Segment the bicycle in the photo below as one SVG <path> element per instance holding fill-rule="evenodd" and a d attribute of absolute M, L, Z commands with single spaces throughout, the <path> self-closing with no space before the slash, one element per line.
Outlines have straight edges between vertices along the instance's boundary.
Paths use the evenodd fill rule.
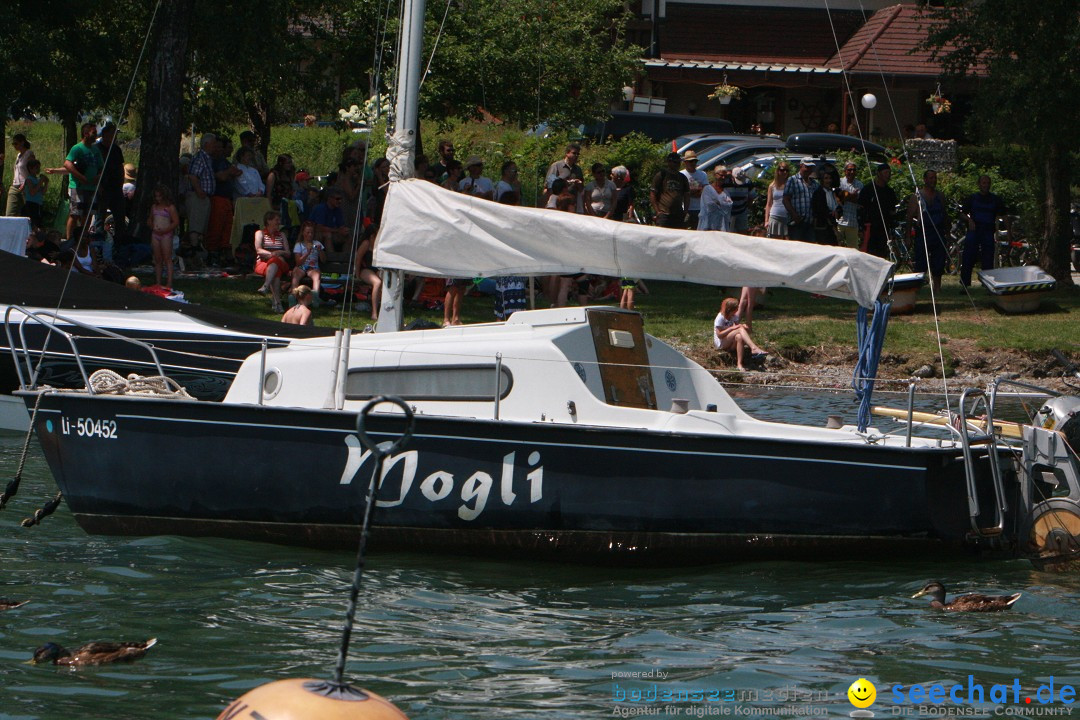
<path fill-rule="evenodd" d="M 903 225 L 899 224 L 890 232 L 888 240 L 888 245 L 890 257 L 895 263 L 895 272 L 898 274 L 914 272 L 914 253 L 912 248 L 905 239 Z"/>
<path fill-rule="evenodd" d="M 946 262 L 945 273 L 958 276 L 962 263 L 963 253 L 968 230 L 968 218 L 959 203 L 952 201 L 950 205 L 950 214 L 953 219 L 950 225 L 946 242 Z"/>

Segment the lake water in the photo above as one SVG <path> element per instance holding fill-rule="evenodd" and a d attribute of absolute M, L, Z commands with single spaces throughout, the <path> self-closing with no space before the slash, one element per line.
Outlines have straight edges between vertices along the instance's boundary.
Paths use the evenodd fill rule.
<path fill-rule="evenodd" d="M 961 684 L 965 703 L 969 685 L 1018 685 L 1020 702 L 997 709 L 998 714 L 1072 709 L 1059 703 L 1041 705 L 1034 694 L 1053 677 L 1056 690 L 1080 683 L 1080 578 L 1036 572 L 1026 561 L 883 564 L 853 556 L 849 562 L 733 564 L 694 569 L 634 570 L 377 553 L 368 559 L 347 677 L 393 700 L 412 720 L 616 717 L 639 713 L 646 717 L 849 717 L 847 687 L 862 676 L 877 686 L 876 717 L 944 717 L 950 707 L 993 717 L 993 705 L 931 705 L 923 713 L 912 703 L 893 704 L 892 687 Z M 37 447 L 30 453 L 21 492 L 0 515 L 0 596 L 31 600 L 21 608 L 0 613 L 0 719 L 112 718 L 214 718 L 233 699 L 261 683 L 288 677 L 329 677 L 334 665 L 354 557 L 349 553 L 328 553 L 234 541 L 86 536 L 63 507 L 40 527 L 24 530 L 17 523 L 55 491 Z M 160 641 L 139 663 L 78 670 L 24 664 L 37 646 L 52 640 L 72 647 L 93 640 L 136 640 L 150 637 Z M 851 393 L 820 395 L 747 391 L 742 405 L 762 416 L 820 425 L 831 411 L 855 418 Z M 932 576 L 959 590 L 1024 594 L 1014 611 L 997 614 L 942 614 L 909 597 Z M 17 466 L 22 437 L 0 434 L 0 482 L 6 483 Z"/>

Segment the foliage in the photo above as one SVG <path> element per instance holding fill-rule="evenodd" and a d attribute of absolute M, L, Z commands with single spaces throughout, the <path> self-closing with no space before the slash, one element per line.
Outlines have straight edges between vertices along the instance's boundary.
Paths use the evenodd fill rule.
<path fill-rule="evenodd" d="M 379 97 L 374 95 L 362 102 L 362 105 L 352 104 L 345 108 L 338 109 L 339 120 L 338 124 L 342 129 L 351 128 L 366 128 L 380 118 L 386 118 L 389 113 L 390 107 L 385 96 Z"/>
<path fill-rule="evenodd" d="M 1062 112 L 1062 99 L 1080 97 L 1080 74 L 1074 71 L 1080 61 L 1080 18 L 1074 0 L 1047 0 L 1033 5 L 1003 0 L 946 0 L 943 7 L 929 14 L 935 24 L 922 47 L 931 50 L 952 76 L 984 73 L 987 77 L 980 85 L 975 108 L 981 129 L 991 137 L 1010 142 L 1020 140 L 1029 144 L 1038 159 L 1039 171 L 1033 175 L 1040 202 L 1032 203 L 1040 209 L 1044 237 L 1041 249 L 1042 266 L 1062 283 L 1070 284 L 1069 261 L 1069 213 L 1068 153 L 1080 144 L 1080 128 L 1068 112 Z"/>
<path fill-rule="evenodd" d="M 81 113 L 108 107 L 118 109 L 123 103 L 144 38 L 152 5 L 144 0 L 118 0 L 110 5 L 108 12 L 99 12 L 86 8 L 78 8 L 60 0 L 13 0 L 5 4 L 5 37 L 2 45 L 12 51 L 4 60 L 4 80 L 0 80 L 2 107 L 17 117 L 29 115 L 55 115 L 67 123 L 67 132 L 72 133 Z"/>
<path fill-rule="evenodd" d="M 719 100 L 725 97 L 736 99 L 740 98 L 742 94 L 742 90 L 737 86 L 725 83 L 716 86 L 713 92 L 708 95 L 709 98 Z"/>
<path fill-rule="evenodd" d="M 269 0 L 222 3 L 199 0 L 197 29 L 192 38 L 194 58 L 190 88 L 193 122 L 200 127 L 216 127 L 245 116 L 259 138 L 266 142 L 271 122 L 297 121 L 312 108 L 329 108 L 334 101 L 339 73 L 351 68 L 356 56 L 371 57 L 366 51 L 369 36 L 362 27 L 376 3 L 333 0 Z M 282 107 L 288 108 L 289 116 L 282 114 Z"/>
<path fill-rule="evenodd" d="M 306 127 L 278 126 L 274 128 L 269 152 L 267 156 L 268 162 L 273 165 L 278 154 L 288 154 L 292 156 L 297 169 L 305 169 L 314 176 L 325 175 L 336 170 L 341 160 L 343 149 L 358 139 L 370 140 L 369 157 L 374 159 L 384 152 L 383 126 L 379 125 L 369 133 L 342 132 L 333 128 L 325 127 Z"/>
<path fill-rule="evenodd" d="M 934 93 L 927 98 L 926 103 L 932 106 L 932 111 L 935 115 L 949 113 L 951 112 L 951 103 L 947 98 L 942 95 Z"/>
<path fill-rule="evenodd" d="M 628 16 L 623 0 L 582 0 L 572 3 L 552 3 L 545 0 L 474 0 L 452 5 L 421 93 L 421 115 L 435 120 L 479 118 L 485 112 L 523 128 L 544 122 L 565 127 L 606 116 L 611 102 L 631 80 L 642 50 L 625 41 L 625 26 Z M 428 17 L 425 48 L 433 48 L 442 16 L 434 12 Z"/>

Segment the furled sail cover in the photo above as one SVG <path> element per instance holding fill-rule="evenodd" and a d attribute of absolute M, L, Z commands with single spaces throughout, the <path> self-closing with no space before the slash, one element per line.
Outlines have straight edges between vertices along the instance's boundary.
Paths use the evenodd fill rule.
<path fill-rule="evenodd" d="M 492 277 L 504 275 L 588 274 L 690 282 L 720 286 L 789 287 L 855 301 L 870 308 L 886 283 L 891 265 L 888 261 L 851 249 L 720 232 L 685 231 L 619 222 L 553 210 L 509 206 L 452 192 L 422 179 L 391 182 L 374 256 L 375 266 L 430 277 Z"/>

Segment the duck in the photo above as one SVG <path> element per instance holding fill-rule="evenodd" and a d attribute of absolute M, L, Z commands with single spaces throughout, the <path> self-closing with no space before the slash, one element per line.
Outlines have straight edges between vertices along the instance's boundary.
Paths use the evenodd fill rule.
<path fill-rule="evenodd" d="M 51 663 L 55 665 L 61 665 L 75 667 L 106 664 L 116 662 L 130 662 L 143 657 L 149 648 L 156 644 L 156 637 L 143 642 L 95 642 L 84 645 L 72 651 L 52 642 L 46 644 L 36 650 L 30 664 Z"/>
<path fill-rule="evenodd" d="M 945 588 L 940 582 L 932 581 L 911 597 L 916 598 L 928 595 L 931 597 L 931 607 L 938 610 L 976 612 L 986 612 L 999 611 L 1008 609 L 1021 597 L 1021 593 L 997 596 L 978 594 L 969 594 L 956 597 L 951 602 L 945 603 L 946 592 Z"/>
<path fill-rule="evenodd" d="M 7 598 L 0 598 L 0 611 L 15 609 L 29 602 L 29 600 L 18 601 Z"/>

